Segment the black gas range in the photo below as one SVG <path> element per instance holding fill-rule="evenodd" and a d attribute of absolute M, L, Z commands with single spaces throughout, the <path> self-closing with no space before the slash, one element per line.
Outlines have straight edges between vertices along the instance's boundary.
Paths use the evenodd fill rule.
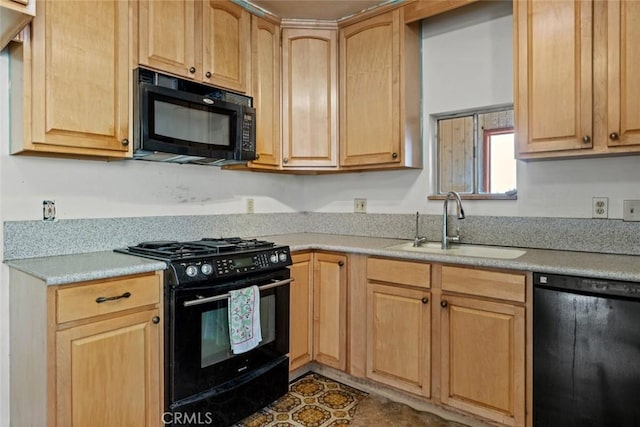
<path fill-rule="evenodd" d="M 289 247 L 262 240 L 233 237 L 182 242 L 172 241 L 146 242 L 115 251 L 166 262 L 164 294 L 165 370 L 165 397 L 163 419 L 164 425 L 201 425 L 228 426 L 257 411 L 284 395 L 288 391 L 289 311 L 290 270 L 286 267 L 292 264 Z M 255 286 L 259 292 L 260 327 L 262 339 L 256 348 L 235 355 L 231 347 L 228 316 L 231 291 Z"/>
<path fill-rule="evenodd" d="M 246 275 L 287 267 L 292 264 L 288 246 L 281 246 L 269 241 L 254 239 L 244 239 L 237 237 L 229 238 L 205 238 L 200 240 L 183 242 L 173 241 L 157 241 L 145 242 L 116 251 L 133 255 L 165 261 L 170 265 L 170 285 L 183 285 L 201 282 L 209 282 L 221 279 L 232 279 Z"/>

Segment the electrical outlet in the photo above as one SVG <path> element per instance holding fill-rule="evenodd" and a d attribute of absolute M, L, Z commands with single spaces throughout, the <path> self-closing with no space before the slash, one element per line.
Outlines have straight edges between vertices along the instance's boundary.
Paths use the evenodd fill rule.
<path fill-rule="evenodd" d="M 367 211 L 367 199 L 356 198 L 355 200 L 354 198 L 354 213 L 366 213 Z"/>
<path fill-rule="evenodd" d="M 608 197 L 593 197 L 592 202 L 592 218 L 604 218 L 604 219 L 608 218 Z"/>
<path fill-rule="evenodd" d="M 640 200 L 623 200 L 623 221 L 640 221 Z"/>
<path fill-rule="evenodd" d="M 247 198 L 246 201 L 246 213 L 250 213 L 248 214 L 254 213 L 254 199 L 252 198 Z"/>
<path fill-rule="evenodd" d="M 46 221 L 54 221 L 55 219 L 56 214 L 55 201 L 49 200 L 44 200 L 43 203 L 43 220 Z"/>

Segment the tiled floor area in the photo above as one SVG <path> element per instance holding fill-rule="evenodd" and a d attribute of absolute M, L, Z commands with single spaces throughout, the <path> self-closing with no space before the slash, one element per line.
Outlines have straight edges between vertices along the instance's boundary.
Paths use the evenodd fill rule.
<path fill-rule="evenodd" d="M 233 427 L 326 427 L 345 426 L 350 424 L 357 406 L 368 394 L 315 373 L 309 373 L 291 383 L 289 392 L 283 397 L 266 408 L 247 418 Z"/>
<path fill-rule="evenodd" d="M 466 425 L 447 420 L 430 412 L 418 411 L 403 403 L 398 403 L 377 395 L 369 394 L 316 373 L 310 372 L 293 381 L 287 394 L 271 405 L 247 418 L 233 427 L 335 427 L 340 426 L 363 427 L 466 427 Z"/>

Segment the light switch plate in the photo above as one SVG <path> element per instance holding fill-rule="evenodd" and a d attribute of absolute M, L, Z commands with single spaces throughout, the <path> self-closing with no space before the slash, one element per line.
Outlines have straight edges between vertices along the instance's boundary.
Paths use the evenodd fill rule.
<path fill-rule="evenodd" d="M 623 200 L 623 221 L 633 221 L 637 222 L 640 221 L 640 200 Z"/>

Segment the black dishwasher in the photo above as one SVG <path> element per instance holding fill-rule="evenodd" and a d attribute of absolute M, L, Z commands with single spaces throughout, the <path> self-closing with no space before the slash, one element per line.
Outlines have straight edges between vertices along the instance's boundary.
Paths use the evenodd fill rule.
<path fill-rule="evenodd" d="M 572 426 L 589 427 L 640 426 L 640 284 L 636 283 L 537 273 L 534 276 L 533 324 L 533 426 Z"/>

